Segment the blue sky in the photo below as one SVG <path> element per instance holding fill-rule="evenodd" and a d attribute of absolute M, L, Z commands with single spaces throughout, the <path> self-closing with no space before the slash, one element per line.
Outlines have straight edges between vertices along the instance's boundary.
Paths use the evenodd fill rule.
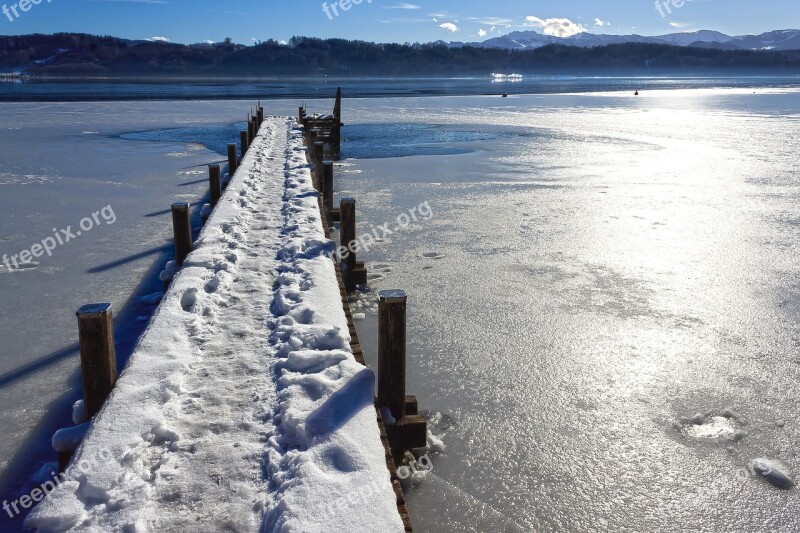
<path fill-rule="evenodd" d="M 596 0 L 492 0 L 426 1 L 362 0 L 343 11 L 341 3 L 349 0 L 327 0 L 327 15 L 322 0 L 41 0 L 24 11 L 19 3 L 30 0 L 0 0 L 9 14 L 0 16 L 0 34 L 50 33 L 60 31 L 105 34 L 129 38 L 163 38 L 182 43 L 223 40 L 226 36 L 245 44 L 269 38 L 287 40 L 294 35 L 349 38 L 383 42 L 426 42 L 440 39 L 466 41 L 480 40 L 517 30 L 532 29 L 544 33 L 567 35 L 582 30 L 599 33 L 652 35 L 698 29 L 714 29 L 730 34 L 760 33 L 775 29 L 800 28 L 800 0 L 659 0 L 658 10 L 654 0 L 624 0 L 604 2 Z"/>

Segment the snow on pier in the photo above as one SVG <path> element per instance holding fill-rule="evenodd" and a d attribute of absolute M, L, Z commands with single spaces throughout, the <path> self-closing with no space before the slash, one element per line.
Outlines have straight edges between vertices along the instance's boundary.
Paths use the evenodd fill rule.
<path fill-rule="evenodd" d="M 120 531 L 403 531 L 373 405 L 374 374 L 354 359 L 332 256 L 334 244 L 326 239 L 300 130 L 292 119 L 268 117 L 166 295 L 108 401 L 94 421 L 58 487 L 32 512 L 25 525 L 45 531 L 87 530 Z"/>

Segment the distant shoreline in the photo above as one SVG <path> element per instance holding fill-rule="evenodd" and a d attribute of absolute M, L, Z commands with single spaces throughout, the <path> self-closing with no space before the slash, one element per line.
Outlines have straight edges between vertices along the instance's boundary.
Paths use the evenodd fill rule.
<path fill-rule="evenodd" d="M 83 77 L 29 77 L 24 75 L 0 76 L 0 102 L 54 102 L 239 100 L 256 99 L 268 100 L 283 99 L 308 100 L 328 97 L 331 87 L 341 86 L 349 98 L 434 97 L 522 95 L 583 94 L 603 92 L 628 92 L 679 89 L 752 89 L 763 88 L 790 89 L 800 87 L 800 74 L 772 73 L 707 73 L 681 72 L 658 75 L 608 74 L 603 76 L 577 75 L 531 75 L 505 80 L 493 79 L 489 76 L 455 77 L 359 77 L 313 78 L 305 77 L 267 78 Z"/>

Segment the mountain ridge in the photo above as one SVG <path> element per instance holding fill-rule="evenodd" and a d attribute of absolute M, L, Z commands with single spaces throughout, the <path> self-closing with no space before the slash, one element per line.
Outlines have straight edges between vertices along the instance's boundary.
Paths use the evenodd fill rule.
<path fill-rule="evenodd" d="M 495 48 L 513 50 L 533 49 L 552 44 L 560 44 L 568 46 L 589 47 L 631 43 L 663 44 L 732 50 L 791 51 L 800 49 L 800 30 L 788 29 L 784 30 L 775 30 L 757 35 L 748 35 L 732 36 L 713 30 L 698 30 L 690 32 L 678 32 L 657 36 L 597 34 L 583 32 L 567 37 L 561 37 L 543 34 L 533 30 L 517 31 L 480 42 L 452 42 L 447 44 L 452 47 Z"/>

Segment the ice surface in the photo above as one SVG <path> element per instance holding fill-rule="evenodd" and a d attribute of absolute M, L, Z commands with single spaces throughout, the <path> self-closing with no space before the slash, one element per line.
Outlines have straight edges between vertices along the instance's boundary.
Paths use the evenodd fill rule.
<path fill-rule="evenodd" d="M 359 257 L 369 266 L 371 290 L 400 287 L 408 292 L 408 389 L 425 409 L 447 414 L 456 422 L 444 436 L 445 450 L 431 453 L 434 471 L 406 495 L 416 527 L 427 531 L 674 531 L 682 527 L 718 531 L 799 530 L 800 491 L 777 491 L 753 475 L 737 476 L 754 457 L 770 455 L 797 469 L 797 324 L 800 319 L 797 219 L 798 176 L 793 154 L 799 149 L 800 90 L 755 94 L 723 89 L 656 93 L 635 101 L 631 94 L 537 95 L 509 99 L 449 98 L 382 100 L 383 109 L 402 109 L 404 121 L 450 131 L 506 131 L 513 139 L 453 140 L 445 144 L 472 153 L 432 155 L 421 149 L 398 164 L 395 158 L 350 160 L 341 185 L 358 198 L 360 220 L 379 225 L 428 200 L 435 214 L 431 221 L 415 224 Z M 350 103 L 347 124 L 384 122 L 386 113 L 365 103 Z M 367 359 L 374 366 L 376 313 L 355 324 Z M 352 150 L 365 150 L 378 141 L 356 138 Z M 373 265 L 390 265 L 392 272 L 382 272 Z"/>
<path fill-rule="evenodd" d="M 375 279 L 373 288 L 403 287 L 409 294 L 409 392 L 418 395 L 421 406 L 448 414 L 455 423 L 444 438 L 447 449 L 432 456 L 434 472 L 407 496 L 416 528 L 429 531 L 668 530 L 688 524 L 707 530 L 798 530 L 799 490 L 779 491 L 753 477 L 734 476 L 754 458 L 769 454 L 796 470 L 798 357 L 796 352 L 797 288 L 797 126 L 800 109 L 799 91 L 653 91 L 635 102 L 625 88 L 614 94 L 535 95 L 506 100 L 490 97 L 347 100 L 344 136 L 351 125 L 383 123 L 389 109 L 398 120 L 461 131 L 508 128 L 509 138 L 445 143 L 467 154 L 439 156 L 409 155 L 399 167 L 396 159 L 349 160 L 337 175 L 337 189 L 359 197 L 359 220 L 379 224 L 427 199 L 435 209 L 434 219 L 395 235 L 360 259 L 393 267 Z M 730 406 L 747 420 L 747 439 L 689 439 L 673 422 L 700 412 L 720 416 Z M 192 104 L 176 118 L 173 103 L 137 105 L 125 116 L 159 117 L 160 123 L 200 116 L 238 116 L 242 103 Z M 55 389 L 61 375 L 55 371 L 6 395 L 28 408 Z M 134 142 L 86 135 L 94 143 L 85 148 L 116 162 Z M 368 335 L 376 329 L 371 303 L 358 331 L 368 360 L 375 362 Z M 646 80 L 651 89 L 698 84 L 715 87 L 720 80 Z M 297 386 L 315 395 L 325 391 L 326 379 L 294 376 Z M 327 468 L 351 468 L 335 447 L 320 456 Z M 0 180 L 43 177 L 58 185 L 52 171 L 31 168 Z M 145 192 L 136 201 L 164 194 L 162 175 L 141 185 Z M 28 285 L 13 314 L 27 311 L 24 301 L 50 301 Z M 153 158 L 141 163 L 143 147 L 124 168 L 156 168 Z M 69 159 L 60 152 L 42 166 L 62 171 Z M 52 267 L 69 267 L 44 261 L 38 271 L 0 276 L 0 283 Z M 62 116 L 83 117 L 97 104 L 73 111 L 59 105 Z M 106 288 L 129 279 L 117 269 L 106 280 Z M 93 183 L 105 183 L 107 164 L 92 174 Z M 63 311 L 68 334 L 73 331 L 71 304 Z M 553 80 L 554 84 L 580 91 L 573 80 Z M 294 114 L 296 101 L 272 102 Z M 121 179 L 114 182 L 114 193 L 130 191 Z M 438 261 L 421 256 L 431 251 L 445 255 Z M 193 398 L 183 408 L 201 408 L 200 400 Z M 21 347 L 45 341 L 33 335 Z M 348 498 L 333 498 L 333 505 L 348 505 Z M 33 324 L 36 313 L 14 324 Z M 305 341 L 291 336 L 287 347 Z M 168 151 L 187 153 L 178 143 Z M 33 352 L 44 356 L 60 347 Z M 631 80 L 613 80 L 621 88 Z"/>

